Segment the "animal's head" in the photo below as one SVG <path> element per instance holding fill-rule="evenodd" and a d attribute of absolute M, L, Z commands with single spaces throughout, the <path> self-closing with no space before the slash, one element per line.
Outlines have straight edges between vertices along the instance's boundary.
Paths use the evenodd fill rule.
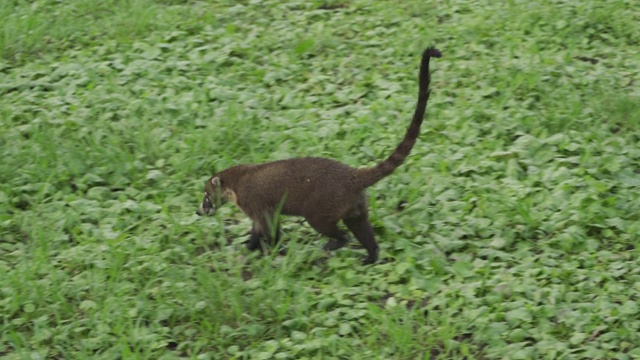
<path fill-rule="evenodd" d="M 221 182 L 220 177 L 216 176 L 212 176 L 205 184 L 204 198 L 199 208 L 195 213 L 200 216 L 205 215 L 213 215 L 218 207 L 224 204 L 227 200 L 223 190 Z"/>

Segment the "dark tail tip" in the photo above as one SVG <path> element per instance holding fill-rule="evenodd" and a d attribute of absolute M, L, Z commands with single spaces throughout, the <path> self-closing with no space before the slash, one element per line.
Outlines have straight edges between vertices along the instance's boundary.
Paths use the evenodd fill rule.
<path fill-rule="evenodd" d="M 442 56 L 441 51 L 432 46 L 425 49 L 423 56 L 426 57 L 432 57 L 439 58 Z"/>

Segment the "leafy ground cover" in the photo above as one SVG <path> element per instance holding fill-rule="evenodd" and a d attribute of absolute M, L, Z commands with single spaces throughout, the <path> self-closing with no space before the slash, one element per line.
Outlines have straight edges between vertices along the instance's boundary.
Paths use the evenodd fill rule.
<path fill-rule="evenodd" d="M 640 249 L 640 103 L 639 6 L 632 1 L 401 1 L 90 1 L 3 1 L 0 11 L 0 357 L 11 359 L 131 358 L 150 359 L 197 358 L 302 359 L 306 358 L 459 359 L 629 359 L 640 358 Z M 433 93 L 422 135 L 404 167 L 369 190 L 371 213 L 384 260 L 374 266 L 360 266 L 364 251 L 354 246 L 328 255 L 320 250 L 323 240 L 302 222 L 287 218 L 283 224 L 289 255 L 262 257 L 244 250 L 249 222 L 238 210 L 228 205 L 211 219 L 194 216 L 205 179 L 214 171 L 231 165 L 310 155 L 332 157 L 354 166 L 371 165 L 390 152 L 401 138 L 414 107 L 420 49 L 436 44 L 445 56 L 433 62 Z"/>

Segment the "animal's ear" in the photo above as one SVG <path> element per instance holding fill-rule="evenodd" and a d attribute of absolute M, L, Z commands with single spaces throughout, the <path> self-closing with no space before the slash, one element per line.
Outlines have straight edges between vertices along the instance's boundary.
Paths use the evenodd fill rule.
<path fill-rule="evenodd" d="M 212 185 L 217 186 L 219 187 L 221 184 L 220 178 L 219 177 L 215 177 L 211 179 L 211 181 Z"/>

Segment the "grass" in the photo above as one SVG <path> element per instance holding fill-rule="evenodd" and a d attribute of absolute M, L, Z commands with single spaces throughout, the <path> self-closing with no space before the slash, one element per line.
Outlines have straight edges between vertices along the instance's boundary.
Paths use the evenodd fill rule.
<path fill-rule="evenodd" d="M 217 359 L 221 358 L 280 359 L 329 358 L 432 359 L 628 359 L 639 358 L 640 232 L 640 101 L 637 86 L 640 7 L 628 1 L 563 2 L 351 1 L 63 1 L 3 1 L 0 12 L 0 357 L 9 359 L 64 358 Z M 298 219 L 286 218 L 283 227 L 288 256 L 262 256 L 244 250 L 250 224 L 238 209 L 224 206 L 213 219 L 195 217 L 204 181 L 215 171 L 232 165 L 310 155 L 330 157 L 354 166 L 371 165 L 389 153 L 402 137 L 415 102 L 420 50 L 434 43 L 445 56 L 433 62 L 433 92 L 422 134 L 409 160 L 391 176 L 369 190 L 371 216 L 384 258 L 375 266 L 360 266 L 364 251 L 355 246 L 327 254 L 319 249 L 324 240 Z"/>

